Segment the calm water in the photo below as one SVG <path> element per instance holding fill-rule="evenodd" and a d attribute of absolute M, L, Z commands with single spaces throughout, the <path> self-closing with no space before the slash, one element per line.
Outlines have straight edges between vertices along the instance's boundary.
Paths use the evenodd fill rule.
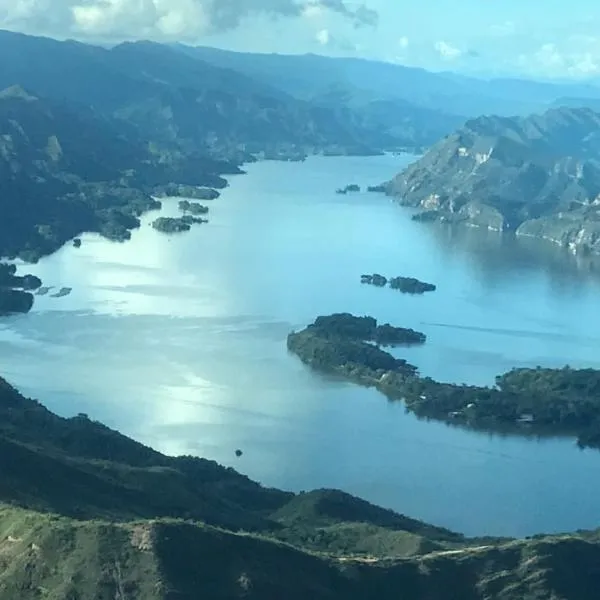
<path fill-rule="evenodd" d="M 322 314 L 346 310 L 424 331 L 430 337 L 425 347 L 403 351 L 424 373 L 444 380 L 492 383 L 494 375 L 515 365 L 600 366 L 599 281 L 591 266 L 544 244 L 519 243 L 475 230 L 453 230 L 411 222 L 409 212 L 377 194 L 335 195 L 334 189 L 347 183 L 374 184 L 392 176 L 409 158 L 381 157 L 373 158 L 315 158 L 303 163 L 262 163 L 249 166 L 249 175 L 234 177 L 221 198 L 211 204 L 210 223 L 177 237 L 158 234 L 146 222 L 129 243 L 115 244 L 87 235 L 80 250 L 67 247 L 29 270 L 43 277 L 45 285 L 74 287 L 71 295 L 63 298 L 38 297 L 32 314 L 0 321 L 0 352 L 3 376 L 65 417 L 81 411 L 165 452 L 198 454 L 234 467 L 265 484 L 296 490 L 336 486 L 403 513 L 471 534 L 520 535 L 600 526 L 600 451 L 579 451 L 571 439 L 528 439 L 480 434 L 414 418 L 376 392 L 314 374 L 286 352 L 285 335 Z M 375 271 L 390 275 L 412 275 L 438 284 L 438 292 L 418 298 L 359 284 L 361 273 Z M 169 201 L 162 212 L 176 214 L 176 201 Z M 237 447 L 245 452 L 239 460 L 233 453 Z"/>

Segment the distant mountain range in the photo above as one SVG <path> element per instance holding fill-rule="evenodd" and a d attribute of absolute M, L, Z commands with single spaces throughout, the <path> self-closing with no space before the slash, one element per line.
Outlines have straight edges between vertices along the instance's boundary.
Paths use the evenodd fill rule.
<path fill-rule="evenodd" d="M 392 99 L 405 102 L 414 109 L 435 111 L 443 114 L 473 117 L 484 114 L 523 115 L 544 110 L 563 97 L 577 98 L 583 101 L 600 98 L 600 87 L 591 83 L 563 83 L 541 82 L 513 78 L 479 79 L 446 72 L 435 73 L 419 68 L 408 67 L 397 64 L 354 58 L 332 58 L 312 54 L 292 55 L 239 53 L 212 48 L 177 45 L 182 51 L 217 66 L 241 71 L 259 81 L 285 91 L 295 97 L 313 100 L 335 93 L 344 93 L 350 96 L 355 104 L 364 106 L 373 101 Z"/>
<path fill-rule="evenodd" d="M 519 235 L 543 238 L 578 251 L 600 252 L 600 114 L 588 108 L 560 108 L 549 110 L 543 114 L 526 117 L 480 117 L 469 121 L 462 127 L 433 146 L 423 157 L 397 176 L 387 187 L 387 192 L 406 205 L 426 209 L 418 218 L 458 222 L 504 231 L 511 230 Z"/>
<path fill-rule="evenodd" d="M 83 231 L 99 231 L 114 239 L 126 239 L 142 211 L 157 205 L 148 195 L 171 184 L 219 187 L 227 185 L 221 175 L 237 172 L 242 163 L 261 158 L 297 160 L 310 153 L 370 155 L 388 151 L 409 150 L 421 152 L 463 125 L 467 118 L 485 112 L 503 113 L 550 105 L 567 97 L 573 103 L 600 103 L 600 89 L 590 85 L 549 84 L 515 80 L 482 80 L 357 59 L 335 59 L 312 55 L 294 56 L 248 54 L 147 42 L 127 43 L 108 48 L 0 31 L 0 52 L 3 62 L 0 72 L 0 209 L 6 218 L 0 225 L 0 255 L 34 260 L 58 248 L 62 243 Z M 547 213 L 519 210 L 505 216 L 509 226 Z M 530 147 L 520 144 L 523 162 Z M 489 118 L 487 123 L 505 121 Z"/>

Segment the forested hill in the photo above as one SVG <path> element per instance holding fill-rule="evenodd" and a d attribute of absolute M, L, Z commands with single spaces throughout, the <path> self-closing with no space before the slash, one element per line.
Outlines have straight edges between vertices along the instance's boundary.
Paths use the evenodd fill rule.
<path fill-rule="evenodd" d="M 169 458 L 81 415 L 66 420 L 51 413 L 39 403 L 25 398 L 0 378 L 0 597 L 20 600 L 49 599 L 107 600 L 117 598 L 136 600 L 275 598 L 330 600 L 395 600 L 399 597 L 439 600 L 529 599 L 596 600 L 600 558 L 600 536 L 596 533 L 542 537 L 530 540 L 467 539 L 458 534 L 405 517 L 335 490 L 322 490 L 296 495 L 259 486 L 244 476 L 206 460 L 188 457 Z"/>

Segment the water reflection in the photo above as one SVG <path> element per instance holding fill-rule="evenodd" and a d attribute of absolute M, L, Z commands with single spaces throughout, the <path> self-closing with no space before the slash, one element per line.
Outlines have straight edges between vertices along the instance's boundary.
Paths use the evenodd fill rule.
<path fill-rule="evenodd" d="M 249 176 L 236 177 L 220 199 L 211 204 L 210 223 L 182 236 L 162 236 L 149 227 L 150 215 L 129 244 L 112 244 L 95 236 L 84 236 L 81 249 L 66 248 L 31 269 L 48 285 L 74 287 L 65 298 L 38 297 L 33 313 L 0 323 L 0 355 L 5 376 L 62 415 L 84 412 L 166 452 L 200 454 L 234 467 L 267 484 L 296 490 L 335 486 L 414 516 L 470 533 L 522 534 L 596 526 L 600 513 L 595 499 L 600 491 L 600 451 L 579 451 L 570 439 L 530 439 L 474 433 L 406 415 L 402 404 L 386 402 L 381 394 L 311 372 L 285 351 L 286 334 L 323 314 L 338 311 L 372 314 L 382 320 L 420 329 L 429 335 L 427 345 L 402 352 L 425 373 L 444 380 L 490 384 L 496 374 L 517 365 L 600 365 L 598 353 L 597 284 L 590 269 L 573 265 L 574 258 L 553 248 L 528 251 L 529 241 L 511 240 L 475 230 L 455 230 L 412 222 L 408 212 L 379 194 L 336 195 L 333 190 L 353 180 L 365 185 L 379 183 L 401 168 L 397 157 L 311 159 L 303 163 L 259 163 L 249 167 Z M 439 285 L 436 293 L 418 298 L 360 284 L 360 273 L 376 271 L 391 275 L 413 275 Z M 176 201 L 164 203 L 166 215 L 177 211 Z M 555 473 L 569 473 L 569 487 Z M 235 458 L 236 447 L 245 453 Z"/>

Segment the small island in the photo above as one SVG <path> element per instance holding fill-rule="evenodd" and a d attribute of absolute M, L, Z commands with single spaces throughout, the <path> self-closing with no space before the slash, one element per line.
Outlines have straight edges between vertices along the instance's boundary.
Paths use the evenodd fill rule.
<path fill-rule="evenodd" d="M 497 377 L 494 386 L 490 387 L 442 383 L 420 375 L 417 368 L 381 349 L 377 344 L 387 344 L 390 339 L 395 342 L 423 344 L 426 340 L 425 334 L 388 325 L 378 326 L 375 319 L 342 313 L 316 319 L 314 323 L 299 332 L 290 332 L 287 342 L 288 349 L 299 357 L 303 362 L 320 371 L 343 376 L 362 385 L 378 387 L 389 399 L 403 401 L 408 410 L 423 418 L 430 418 L 473 429 L 493 432 L 504 431 L 529 435 L 575 435 L 579 447 L 592 447 L 600 449 L 600 370 L 563 368 L 517 368 Z"/>
<path fill-rule="evenodd" d="M 408 294 L 423 294 L 437 289 L 435 285 L 430 283 L 424 282 L 412 277 L 405 277 L 401 276 L 389 278 L 376 273 L 371 275 L 367 274 L 361 275 L 361 283 L 372 285 L 378 287 L 383 287 L 389 284 L 389 288 Z"/>
<path fill-rule="evenodd" d="M 206 214 L 210 211 L 208 207 L 196 202 L 191 202 L 187 200 L 179 201 L 178 206 L 181 211 L 185 213 L 189 213 L 192 215 L 197 215 Z"/>
<path fill-rule="evenodd" d="M 379 326 L 373 317 L 357 317 L 345 312 L 327 316 L 318 317 L 313 324 L 301 331 L 291 333 L 287 340 L 288 349 L 298 355 L 302 361 L 316 369 L 349 377 L 365 384 L 374 384 L 382 375 L 393 374 L 402 377 L 416 373 L 416 368 L 403 359 L 398 359 L 380 348 L 379 345 L 420 345 L 426 341 L 425 335 L 414 330 L 394 327 L 388 324 Z"/>
<path fill-rule="evenodd" d="M 188 231 L 191 229 L 192 225 L 205 223 L 209 222 L 205 219 L 188 215 L 186 215 L 178 218 L 176 217 L 160 217 L 152 222 L 152 227 L 158 231 L 165 233 L 178 233 Z"/>
<path fill-rule="evenodd" d="M 387 285 L 388 281 L 386 277 L 377 273 L 371 275 L 365 274 L 361 275 L 361 283 L 372 285 L 378 287 L 383 287 Z"/>
<path fill-rule="evenodd" d="M 162 198 L 169 197 L 189 198 L 187 199 L 210 201 L 219 198 L 220 192 L 215 189 L 206 187 L 202 187 L 190 185 L 173 183 L 170 183 L 165 185 L 157 186 L 152 190 L 154 195 Z"/>
<path fill-rule="evenodd" d="M 412 277 L 405 277 L 400 276 L 389 279 L 389 288 L 401 291 L 402 293 L 413 294 L 422 294 L 427 292 L 436 291 L 436 285 L 430 283 L 424 282 Z"/>
<path fill-rule="evenodd" d="M 369 186 L 367 187 L 367 191 L 373 193 L 385 193 L 387 189 L 387 187 L 384 183 L 379 185 Z"/>
<path fill-rule="evenodd" d="M 360 186 L 356 184 L 349 184 L 342 188 L 337 189 L 336 192 L 338 194 L 343 194 L 360 192 L 361 190 Z"/>
<path fill-rule="evenodd" d="M 74 248 L 80 248 L 82 244 L 82 240 L 79 238 L 75 238 L 72 244 Z"/>
<path fill-rule="evenodd" d="M 43 282 L 37 277 L 33 275 L 27 275 L 21 276 L 17 275 L 17 267 L 13 264 L 0 263 L 0 316 L 3 316 L 15 313 L 26 313 L 30 311 L 33 306 L 34 301 L 34 297 L 31 291 L 39 289 Z"/>
<path fill-rule="evenodd" d="M 61 287 L 59 291 L 54 294 L 51 295 L 52 298 L 59 298 L 67 296 L 72 292 L 72 288 L 70 287 Z"/>

